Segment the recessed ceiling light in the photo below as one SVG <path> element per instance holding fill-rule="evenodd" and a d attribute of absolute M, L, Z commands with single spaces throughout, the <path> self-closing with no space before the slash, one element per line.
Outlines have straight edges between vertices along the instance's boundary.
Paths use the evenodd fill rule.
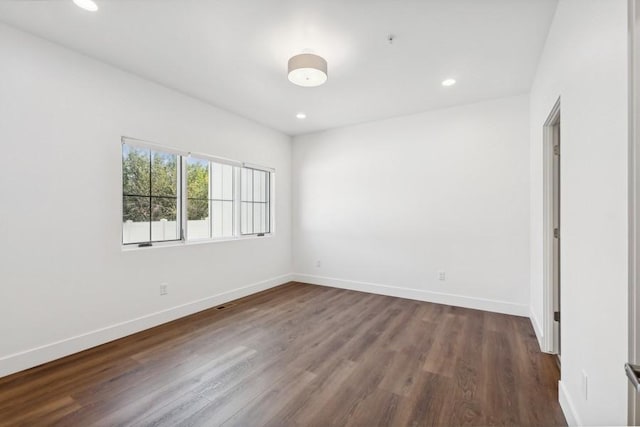
<path fill-rule="evenodd" d="M 301 112 L 296 114 L 296 118 L 301 119 L 305 119 L 307 117 L 305 113 Z"/>
<path fill-rule="evenodd" d="M 442 86 L 448 87 L 452 86 L 456 84 L 456 80 L 454 79 L 448 78 L 450 79 L 445 79 L 442 83 L 441 82 Z"/>
<path fill-rule="evenodd" d="M 326 82 L 328 77 L 327 72 L 327 61 L 323 58 L 317 55 L 311 54 L 300 54 L 290 58 L 288 62 L 288 79 L 294 84 L 305 87 L 314 87 L 322 85 Z"/>
<path fill-rule="evenodd" d="M 90 11 L 97 11 L 98 7 L 96 3 L 92 0 L 73 0 L 74 3 L 79 7 L 85 10 Z"/>

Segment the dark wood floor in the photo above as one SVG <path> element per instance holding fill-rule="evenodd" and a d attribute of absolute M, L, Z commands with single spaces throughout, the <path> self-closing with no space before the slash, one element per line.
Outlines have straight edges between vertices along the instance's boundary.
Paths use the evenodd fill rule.
<path fill-rule="evenodd" d="M 332 425 L 377 426 L 468 425 L 567 425 L 557 402 L 558 371 L 553 357 L 540 353 L 529 319 L 473 310 L 296 283 L 292 283 L 237 301 L 225 310 L 209 310 L 0 380 L 0 425 L 118 426 L 123 425 L 327 426 Z"/>

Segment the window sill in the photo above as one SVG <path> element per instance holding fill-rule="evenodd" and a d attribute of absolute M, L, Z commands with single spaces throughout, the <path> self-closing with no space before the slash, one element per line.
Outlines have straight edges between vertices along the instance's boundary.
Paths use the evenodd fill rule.
<path fill-rule="evenodd" d="M 212 239 L 189 241 L 181 241 L 169 242 L 155 243 L 151 246 L 146 246 L 140 247 L 136 244 L 125 245 L 121 245 L 122 252 L 139 251 L 144 250 L 166 248 L 171 248 L 185 246 L 195 246 L 240 241 L 260 239 L 270 238 L 274 236 L 274 233 L 270 233 L 263 236 L 251 235 L 217 239 Z"/>

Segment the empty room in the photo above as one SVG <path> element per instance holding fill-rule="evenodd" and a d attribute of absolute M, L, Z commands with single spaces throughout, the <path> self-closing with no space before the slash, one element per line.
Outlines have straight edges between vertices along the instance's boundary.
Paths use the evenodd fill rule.
<path fill-rule="evenodd" d="M 4 0 L 0 8 L 0 426 L 489 426 L 640 425 L 640 132 L 640 0 Z"/>

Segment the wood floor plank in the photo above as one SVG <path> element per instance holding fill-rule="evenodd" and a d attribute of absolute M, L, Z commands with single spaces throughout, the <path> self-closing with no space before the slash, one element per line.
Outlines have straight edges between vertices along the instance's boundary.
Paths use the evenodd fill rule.
<path fill-rule="evenodd" d="M 44 404 L 42 404 L 30 411 L 23 412 L 13 417 L 8 425 L 15 425 L 44 426 L 56 421 L 65 415 L 79 410 L 81 407 L 74 399 L 69 396 L 64 396 L 64 397 L 52 400 Z M 7 421 L 3 415 L 2 424 L 3 424 Z"/>
<path fill-rule="evenodd" d="M 401 400 L 399 407 L 390 425 L 397 426 L 436 426 L 457 425 L 450 422 L 453 408 L 451 401 L 455 385 L 454 379 L 425 371 L 421 371 L 418 375 L 417 383 L 413 393 L 410 398 Z M 477 425 L 485 425 L 484 420 L 478 420 Z"/>
<path fill-rule="evenodd" d="M 277 419 L 280 424 L 291 424 L 291 415 L 282 411 L 288 403 L 296 399 L 300 392 L 306 388 L 316 375 L 310 372 L 293 369 L 270 387 L 258 397 L 253 400 L 221 425 L 226 426 L 236 426 L 240 427 L 258 425 L 263 424 L 269 420 L 273 420 Z"/>
<path fill-rule="evenodd" d="M 399 403 L 402 398 L 396 394 L 380 389 L 374 389 L 359 403 L 344 425 L 351 427 L 369 426 L 374 427 L 378 426 L 383 427 L 390 426 L 397 412 Z"/>
<path fill-rule="evenodd" d="M 135 427 L 168 426 L 175 426 L 184 423 L 191 415 L 196 413 L 212 402 L 195 393 L 188 392 L 177 398 L 171 401 L 166 405 L 154 411 L 150 414 L 134 422 L 128 422 L 125 424 Z"/>
<path fill-rule="evenodd" d="M 366 358 L 357 362 L 356 368 L 346 379 L 342 384 L 343 386 L 335 391 L 333 398 L 327 402 L 314 418 L 310 420 L 309 424 L 314 425 L 332 425 L 343 426 L 349 423 L 353 423 L 353 418 L 359 407 L 373 393 L 380 389 L 378 387 L 387 372 L 392 356 L 392 352 L 379 352 L 381 353 L 371 354 Z"/>
<path fill-rule="evenodd" d="M 291 283 L 232 302 L 222 310 L 210 309 L 0 380 L 0 426 L 115 426 L 332 426 L 566 425 L 557 396 L 558 369 L 551 355 L 541 354 L 529 320 L 525 318 L 300 283 Z"/>
<path fill-rule="evenodd" d="M 118 397 L 123 401 L 118 410 L 111 412 L 97 422 L 98 425 L 110 426 L 134 423 L 149 416 L 156 410 L 165 406 L 183 395 L 194 391 L 202 384 L 213 380 L 218 375 L 240 363 L 245 359 L 255 354 L 255 350 L 244 347 L 238 347 L 222 355 L 218 359 L 212 360 L 189 372 L 185 372 L 173 381 L 159 388 L 145 387 L 139 387 L 137 391 L 140 398 L 127 402 L 122 396 Z"/>
<path fill-rule="evenodd" d="M 455 373 L 456 362 L 456 358 L 459 354 L 462 341 L 462 334 L 458 333 L 464 327 L 465 318 L 459 314 L 446 313 L 440 318 L 434 331 L 433 339 L 427 357 L 423 366 L 423 370 L 445 376 L 449 377 L 453 377 Z"/>
<path fill-rule="evenodd" d="M 357 363 L 350 360 L 330 358 L 327 364 L 323 365 L 323 369 L 317 371 L 314 379 L 300 395 L 295 401 L 292 401 L 281 410 L 282 414 L 278 414 L 265 424 L 266 426 L 277 427 L 282 425 L 281 419 L 286 418 L 290 421 L 289 425 L 309 426 L 311 423 L 310 419 L 319 418 L 318 415 L 325 405 L 335 397 L 335 391 L 340 388 L 347 379 L 355 370 Z"/>
<path fill-rule="evenodd" d="M 518 402 L 518 395 L 515 383 L 513 356 L 512 351 L 504 332 L 487 331 L 486 338 L 487 344 L 484 348 L 485 363 L 483 365 L 485 369 L 483 395 L 485 404 L 487 425 L 516 425 L 521 422 L 517 414 Z"/>
<path fill-rule="evenodd" d="M 452 395 L 452 410 L 449 424 L 459 426 L 478 424 L 484 417 L 482 410 L 481 391 L 479 387 L 484 379 L 483 374 L 483 366 L 485 362 L 482 353 L 477 351 L 483 347 L 484 338 L 484 329 L 483 324 L 484 312 L 469 309 L 463 329 L 459 331 L 462 341 L 460 348 L 456 355 L 456 362 L 454 378 L 455 386 Z"/>

